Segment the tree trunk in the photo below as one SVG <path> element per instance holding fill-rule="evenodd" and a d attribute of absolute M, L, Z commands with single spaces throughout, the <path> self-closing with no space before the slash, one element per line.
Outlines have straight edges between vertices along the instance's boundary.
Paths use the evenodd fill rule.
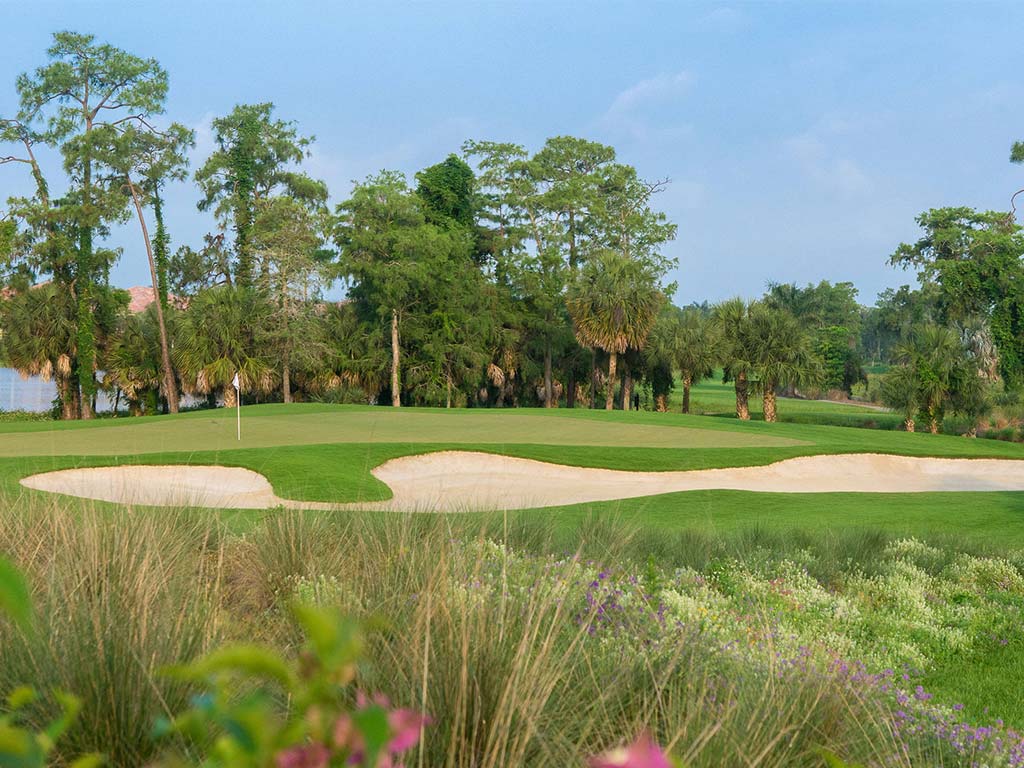
<path fill-rule="evenodd" d="M 95 338 L 91 288 L 93 277 L 93 261 L 91 194 L 91 140 L 92 118 L 87 116 L 83 160 L 82 209 L 85 220 L 80 227 L 78 252 L 76 256 L 76 278 L 74 282 L 77 300 L 76 327 L 78 362 L 77 370 L 80 393 L 80 417 L 84 420 L 91 419 L 94 415 L 91 403 L 91 397 L 95 390 Z"/>
<path fill-rule="evenodd" d="M 168 245 L 169 241 L 166 230 L 163 216 L 162 201 L 157 183 L 154 188 L 153 201 L 153 206 L 156 228 L 154 239 L 154 253 L 156 266 L 157 290 L 161 306 L 166 310 L 168 299 Z"/>
<path fill-rule="evenodd" d="M 573 369 L 569 369 L 567 377 L 566 398 L 566 407 L 570 409 L 575 408 L 576 392 L 576 386 L 575 373 Z"/>
<path fill-rule="evenodd" d="M 158 275 L 152 247 L 137 190 L 130 178 L 126 178 L 138 216 L 145 243 L 148 258 L 155 301 L 154 301 L 159 330 L 161 350 L 161 362 L 163 373 L 164 394 L 167 399 L 169 409 L 172 414 L 178 413 L 179 405 L 177 389 L 169 352 L 169 346 L 163 308 L 163 303 L 160 298 L 160 289 Z"/>
<path fill-rule="evenodd" d="M 683 386 L 683 391 L 682 414 L 690 414 L 691 401 L 690 397 L 692 381 L 692 375 L 685 375 L 682 380 Z"/>
<path fill-rule="evenodd" d="M 290 365 L 286 360 L 283 365 L 282 374 L 282 398 L 284 403 L 293 403 L 290 379 Z"/>
<path fill-rule="evenodd" d="M 55 378 L 58 391 L 58 395 L 61 403 L 61 420 L 74 420 L 78 414 L 78 409 L 74 399 L 72 390 L 73 384 L 68 376 L 58 373 Z"/>
<path fill-rule="evenodd" d="M 553 408 L 552 400 L 553 396 L 552 371 L 552 356 L 550 340 L 548 340 L 545 347 L 544 362 L 544 385 L 545 399 L 544 408 Z"/>
<path fill-rule="evenodd" d="M 590 406 L 593 410 L 597 408 L 598 398 L 598 373 L 596 361 L 596 349 L 592 348 L 591 351 L 591 401 Z"/>
<path fill-rule="evenodd" d="M 452 383 L 450 374 L 446 374 L 446 408 L 450 410 L 452 399 L 451 395 L 452 387 Z"/>
<path fill-rule="evenodd" d="M 667 409 L 666 395 L 662 394 L 658 394 L 655 398 L 656 410 L 659 412 L 665 412 Z"/>
<path fill-rule="evenodd" d="M 400 360 L 399 337 L 399 324 L 397 310 L 393 308 L 392 312 L 391 335 L 391 350 L 392 354 L 391 377 L 392 403 L 392 407 L 400 407 L 400 385 L 399 370 Z"/>
<path fill-rule="evenodd" d="M 735 380 L 736 413 L 739 420 L 749 420 L 750 418 L 748 399 L 749 395 L 749 382 L 745 371 L 741 371 L 736 375 Z"/>
<path fill-rule="evenodd" d="M 610 411 L 614 409 L 614 393 L 616 381 L 617 354 L 613 349 L 609 356 L 609 362 L 607 388 L 606 395 L 605 410 Z"/>
<path fill-rule="evenodd" d="M 906 418 L 904 422 L 905 430 L 910 433 L 915 432 L 915 420 L 912 418 Z"/>
<path fill-rule="evenodd" d="M 776 397 L 774 387 L 769 382 L 765 382 L 765 386 L 763 396 L 763 408 L 764 420 L 767 422 L 777 422 Z"/>
<path fill-rule="evenodd" d="M 934 435 L 939 434 L 939 422 L 935 417 L 931 417 L 929 421 L 929 432 Z"/>
<path fill-rule="evenodd" d="M 622 403 L 622 409 L 628 411 L 632 409 L 632 404 L 631 400 L 632 392 L 632 377 L 628 369 L 623 378 Z"/>

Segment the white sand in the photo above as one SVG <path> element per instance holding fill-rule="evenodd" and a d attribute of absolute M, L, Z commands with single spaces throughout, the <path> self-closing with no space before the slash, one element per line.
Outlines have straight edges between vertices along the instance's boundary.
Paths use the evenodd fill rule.
<path fill-rule="evenodd" d="M 373 474 L 392 489 L 393 498 L 384 502 L 337 504 L 294 501 L 278 498 L 264 476 L 246 469 L 211 466 L 129 466 L 64 470 L 25 477 L 21 484 L 33 489 L 126 504 L 223 508 L 245 508 L 378 509 L 412 511 L 460 511 L 518 509 L 613 500 L 680 491 L 715 489 L 792 493 L 852 492 L 1024 491 L 1024 461 L 985 459 L 939 459 L 866 454 L 802 457 L 758 467 L 666 472 L 639 472 L 573 467 L 477 452 L 448 451 L 393 459 L 374 469 Z"/>

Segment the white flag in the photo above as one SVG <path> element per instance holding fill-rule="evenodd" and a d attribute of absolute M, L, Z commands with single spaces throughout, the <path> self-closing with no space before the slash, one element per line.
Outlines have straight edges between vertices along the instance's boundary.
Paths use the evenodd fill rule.
<path fill-rule="evenodd" d="M 240 382 L 238 373 L 236 372 L 233 379 L 232 383 L 234 387 L 236 390 L 240 390 Z"/>

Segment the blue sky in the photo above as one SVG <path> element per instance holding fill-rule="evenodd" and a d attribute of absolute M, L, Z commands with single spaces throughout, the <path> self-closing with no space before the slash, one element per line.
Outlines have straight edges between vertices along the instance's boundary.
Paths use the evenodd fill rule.
<path fill-rule="evenodd" d="M 269 101 L 318 141 L 307 169 L 329 183 L 335 203 L 347 197 L 351 181 L 386 167 L 412 173 L 443 158 L 468 138 L 518 141 L 535 150 L 550 135 L 573 134 L 609 143 L 645 177 L 673 180 L 657 202 L 680 228 L 669 252 L 679 259 L 677 303 L 762 293 L 767 281 L 852 280 L 870 305 L 879 290 L 913 280 L 885 264 L 897 243 L 917 237 L 913 216 L 930 207 L 954 204 L 1006 210 L 1011 193 L 1024 186 L 1024 168 L 1007 162 L 1011 141 L 1024 138 L 1024 65 L 1020 44 L 1024 3 L 854 2 L 731 3 L 487 2 L 384 3 L 296 2 L 0 2 L 0 114 L 14 111 L 14 76 L 42 64 L 51 31 L 78 30 L 162 63 L 172 79 L 167 116 L 197 129 L 196 165 L 210 149 L 209 119 L 243 102 Z M 215 223 L 195 208 L 198 192 L 190 182 L 170 192 L 168 218 L 174 245 L 198 244 Z M 113 235 L 126 252 L 113 277 L 123 286 L 147 282 L 145 263 L 135 228 Z M 20 167 L 0 166 L 0 199 L 28 188 Z"/>

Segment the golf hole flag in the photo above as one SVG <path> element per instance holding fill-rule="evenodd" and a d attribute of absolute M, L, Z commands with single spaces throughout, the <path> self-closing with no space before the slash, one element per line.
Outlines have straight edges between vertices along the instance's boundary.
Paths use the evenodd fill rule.
<path fill-rule="evenodd" d="M 240 381 L 238 373 L 236 372 L 232 380 L 232 384 L 236 391 L 236 432 L 237 440 L 240 441 L 240 408 L 241 404 L 240 389 Z"/>

